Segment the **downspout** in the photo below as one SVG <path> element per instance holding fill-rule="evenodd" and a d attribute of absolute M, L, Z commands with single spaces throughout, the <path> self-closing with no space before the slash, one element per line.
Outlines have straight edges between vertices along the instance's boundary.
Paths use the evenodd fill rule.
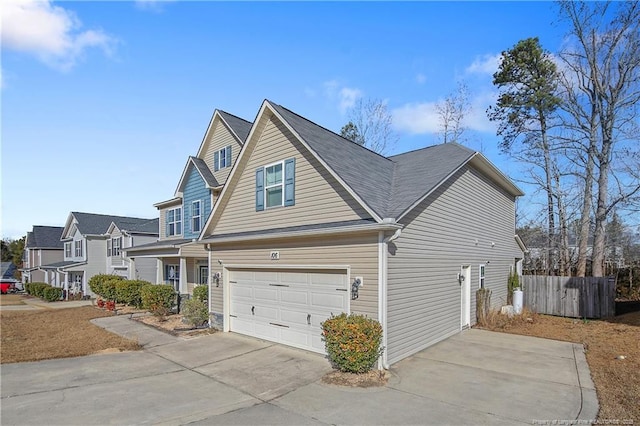
<path fill-rule="evenodd" d="M 208 325 L 210 329 L 213 326 L 211 318 L 212 314 L 212 300 L 211 302 L 212 296 L 212 268 L 211 261 L 212 257 L 211 250 L 211 245 L 206 243 L 205 247 L 208 253 L 208 275 L 207 279 L 208 289 Z"/>
<path fill-rule="evenodd" d="M 388 341 L 387 306 L 388 253 L 388 243 L 397 239 L 401 234 L 401 229 L 397 229 L 393 235 L 385 238 L 384 231 L 380 231 L 378 237 L 378 294 L 378 320 L 380 323 L 383 331 L 382 344 L 385 349 L 380 360 L 379 367 L 385 369 L 389 369 L 387 354 Z"/>

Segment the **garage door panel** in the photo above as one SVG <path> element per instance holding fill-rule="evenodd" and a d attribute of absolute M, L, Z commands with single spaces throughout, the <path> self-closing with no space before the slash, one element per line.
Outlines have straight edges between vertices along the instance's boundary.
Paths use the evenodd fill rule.
<path fill-rule="evenodd" d="M 304 348 L 310 347 L 311 339 L 308 333 L 289 328 L 289 329 L 284 328 L 280 330 L 281 343 L 297 347 Z"/>
<path fill-rule="evenodd" d="M 241 301 L 239 301 L 235 300 L 237 301 L 233 301 L 232 300 L 230 313 L 233 315 L 240 315 L 244 316 L 246 315 L 250 316 L 252 314 L 251 312 L 252 304 Z"/>
<path fill-rule="evenodd" d="M 281 309 L 281 320 L 288 325 L 295 326 L 307 327 L 308 325 L 307 318 L 308 320 L 310 314 L 306 311 L 299 311 L 287 309 Z"/>
<path fill-rule="evenodd" d="M 279 327 L 277 327 L 267 323 L 262 323 L 256 322 L 254 328 L 254 333 L 250 334 L 271 341 L 277 341 L 279 337 L 280 332 Z"/>
<path fill-rule="evenodd" d="M 276 303 L 278 300 L 278 292 L 277 288 L 269 287 L 264 288 L 260 287 L 256 287 L 254 290 L 254 297 L 256 301 L 261 302 L 267 302 Z"/>
<path fill-rule="evenodd" d="M 253 287 L 248 286 L 244 285 L 232 284 L 234 287 L 233 291 L 234 297 L 234 298 L 253 299 Z"/>
<path fill-rule="evenodd" d="M 280 282 L 284 284 L 300 284 L 307 285 L 309 280 L 308 274 L 300 272 L 284 272 L 279 274 L 280 276 Z"/>
<path fill-rule="evenodd" d="M 291 304 L 302 305 L 308 305 L 310 300 L 309 301 L 309 296 L 308 291 L 294 290 L 287 288 L 282 288 L 280 291 L 280 300 L 285 303 Z"/>
<path fill-rule="evenodd" d="M 279 310 L 277 307 L 261 305 L 255 305 L 254 314 L 257 320 L 265 320 L 271 322 L 279 320 Z"/>
<path fill-rule="evenodd" d="M 346 276 L 342 274 L 338 273 L 309 273 L 309 280 L 311 285 L 318 285 L 322 286 L 331 285 L 341 286 L 346 283 Z"/>
<path fill-rule="evenodd" d="M 254 280 L 258 282 L 271 283 L 275 283 L 279 282 L 279 274 L 278 272 L 266 271 L 255 271 L 254 274 Z"/>
<path fill-rule="evenodd" d="M 315 292 L 315 291 L 311 293 L 311 302 L 312 306 L 330 310 L 334 312 L 339 309 L 341 313 L 344 308 L 346 308 L 345 303 L 345 295 L 340 292 L 336 292 L 332 294 L 323 293 Z"/>
<path fill-rule="evenodd" d="M 237 270 L 233 272 L 233 279 L 238 282 L 243 281 L 248 281 L 253 282 L 254 280 L 254 271 Z"/>

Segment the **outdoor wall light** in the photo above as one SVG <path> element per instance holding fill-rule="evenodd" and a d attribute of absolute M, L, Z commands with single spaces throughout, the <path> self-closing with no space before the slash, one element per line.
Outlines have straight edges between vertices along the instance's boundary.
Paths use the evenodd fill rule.
<path fill-rule="evenodd" d="M 351 286 L 351 300 L 357 300 L 359 296 L 358 291 L 359 293 L 359 288 L 361 284 L 361 279 L 357 278 L 355 278 Z"/>

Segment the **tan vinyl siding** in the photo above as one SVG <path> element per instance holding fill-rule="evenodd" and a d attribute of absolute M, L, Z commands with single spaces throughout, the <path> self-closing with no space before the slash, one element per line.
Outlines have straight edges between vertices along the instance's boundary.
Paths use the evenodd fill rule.
<path fill-rule="evenodd" d="M 182 234 L 168 237 L 166 233 L 167 228 L 166 223 L 166 212 L 181 206 L 181 202 L 175 202 L 177 204 L 165 207 L 159 210 L 159 240 L 163 240 L 178 239 L 183 238 Z M 184 212 L 182 212 L 182 216 L 183 220 L 182 228 L 184 229 Z"/>
<path fill-rule="evenodd" d="M 318 223 L 345 221 L 371 217 L 367 213 L 284 126 L 272 117 L 267 123 L 228 201 L 215 227 L 214 233 L 219 234 L 267 229 Z M 295 157 L 295 206 L 279 207 L 257 212 L 255 206 L 256 168 Z"/>
<path fill-rule="evenodd" d="M 207 253 L 203 244 L 192 243 L 194 244 L 190 244 L 182 246 L 180 250 L 180 255 L 183 257 L 196 257 L 204 259 L 208 258 L 207 257 Z"/>
<path fill-rule="evenodd" d="M 401 221 L 405 226 L 400 237 L 394 242 L 395 254 L 388 254 L 388 361 L 393 363 L 459 331 L 461 320 L 461 289 L 456 277 L 462 265 L 471 265 L 471 324 L 475 323 L 475 293 L 478 288 L 480 263 L 486 265 L 485 286 L 493 291 L 491 300 L 494 307 L 506 303 L 506 286 L 510 266 L 514 264 L 515 257 L 521 256 L 514 239 L 514 200 L 475 170 L 466 168 L 460 171 L 417 207 Z"/>
<path fill-rule="evenodd" d="M 360 290 L 359 299 L 350 301 L 351 313 L 365 314 L 373 318 L 378 319 L 378 300 L 377 296 L 378 282 L 377 235 L 363 235 L 353 236 L 325 238 L 312 238 L 247 244 L 216 245 L 213 249 L 209 273 L 223 272 L 218 260 L 222 261 L 224 265 L 247 265 L 258 268 L 262 266 L 272 267 L 277 266 L 285 269 L 289 266 L 345 265 L 350 266 L 351 281 L 355 276 L 362 276 L 365 284 Z M 212 281 L 212 303 L 213 311 L 217 313 L 223 313 L 223 277 L 218 288 Z M 280 261 L 270 261 L 270 251 L 280 251 Z"/>
<path fill-rule="evenodd" d="M 214 153 L 229 145 L 232 146 L 232 164 L 234 163 L 241 149 L 241 145 L 233 135 L 231 132 L 220 120 L 216 119 L 211 132 L 209 138 L 206 142 L 206 146 L 204 152 L 202 153 L 202 157 L 219 184 L 224 184 L 231 170 L 231 167 L 226 167 L 214 173 Z"/>

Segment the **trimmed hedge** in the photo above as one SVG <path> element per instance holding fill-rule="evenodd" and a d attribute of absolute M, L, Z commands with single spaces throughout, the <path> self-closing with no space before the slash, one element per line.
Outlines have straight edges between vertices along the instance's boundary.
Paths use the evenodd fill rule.
<path fill-rule="evenodd" d="M 208 311 L 208 307 L 206 302 L 199 300 L 195 298 L 192 298 L 186 301 L 185 301 L 182 307 L 182 314 L 184 319 L 190 324 L 195 327 L 201 326 L 208 322 L 209 316 Z"/>
<path fill-rule="evenodd" d="M 140 292 L 143 308 L 148 310 L 153 314 L 157 316 L 163 316 L 169 313 L 175 301 L 176 294 L 172 285 L 158 284 L 160 285 L 147 285 L 141 288 Z"/>
<path fill-rule="evenodd" d="M 89 286 L 92 292 L 100 296 L 109 300 L 116 300 L 115 285 L 116 282 L 124 280 L 125 278 L 120 276 L 108 274 L 97 274 L 92 277 L 89 281 Z"/>
<path fill-rule="evenodd" d="M 49 284 L 41 282 L 34 282 L 30 284 L 29 289 L 29 294 L 41 298 L 43 298 L 44 294 L 44 290 L 48 287 L 52 287 Z"/>
<path fill-rule="evenodd" d="M 208 303 L 208 292 L 209 286 L 207 285 L 197 285 L 193 290 L 193 298 L 202 302 L 207 303 Z"/>
<path fill-rule="evenodd" d="M 43 294 L 42 298 L 47 301 L 49 302 L 53 302 L 61 300 L 63 294 L 63 290 L 64 289 L 56 287 L 48 286 L 43 290 Z"/>
<path fill-rule="evenodd" d="M 343 372 L 362 373 L 369 371 L 374 365 L 385 349 L 381 347 L 382 339 L 382 327 L 378 321 L 361 315 L 348 315 L 344 313 L 337 316 L 332 316 L 321 324 L 323 332 L 323 338 L 329 359 L 333 366 Z"/>
<path fill-rule="evenodd" d="M 115 293 L 117 302 L 126 304 L 138 308 L 142 307 L 141 289 L 147 285 L 151 285 L 151 282 L 140 280 L 123 280 L 115 282 Z"/>

